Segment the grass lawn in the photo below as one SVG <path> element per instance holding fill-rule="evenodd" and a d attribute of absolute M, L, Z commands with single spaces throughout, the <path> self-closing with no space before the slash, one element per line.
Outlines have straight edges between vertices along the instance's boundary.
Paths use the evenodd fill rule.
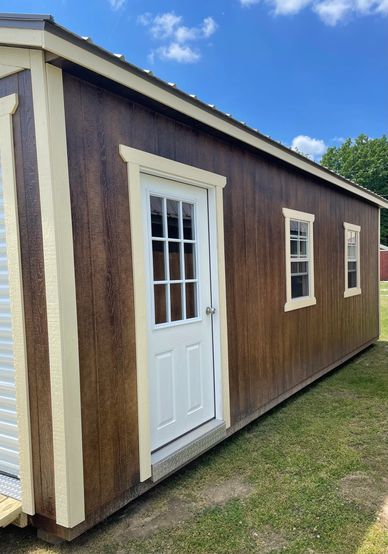
<path fill-rule="evenodd" d="M 249 426 L 190 466 L 69 545 L 50 547 L 36 539 L 32 529 L 22 530 L 10 527 L 0 532 L 0 552 L 16 554 L 21 552 L 132 553 L 207 553 L 275 553 L 388 554 L 388 282 L 381 286 L 382 326 L 381 341 L 347 364 Z"/>

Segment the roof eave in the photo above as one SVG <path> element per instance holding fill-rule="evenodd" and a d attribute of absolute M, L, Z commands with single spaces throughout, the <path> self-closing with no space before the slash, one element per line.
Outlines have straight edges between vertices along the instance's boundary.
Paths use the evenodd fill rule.
<path fill-rule="evenodd" d="M 367 189 L 340 176 L 253 129 L 178 89 L 137 67 L 126 62 L 109 52 L 56 24 L 50 15 L 30 15 L 0 14 L 0 44 L 10 46 L 38 48 L 62 57 L 116 81 L 176 110 L 192 117 L 220 131 L 304 171 L 331 183 L 383 208 L 388 208 L 388 201 Z M 108 65 L 96 63 L 96 58 L 103 60 Z M 77 54 L 76 49 L 82 49 Z M 201 113 L 207 116 L 200 117 Z"/>

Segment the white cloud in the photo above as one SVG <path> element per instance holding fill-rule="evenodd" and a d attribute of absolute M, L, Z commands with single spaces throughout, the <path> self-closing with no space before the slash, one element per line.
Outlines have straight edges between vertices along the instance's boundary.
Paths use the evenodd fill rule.
<path fill-rule="evenodd" d="M 214 34 L 217 28 L 217 24 L 212 17 L 206 17 L 198 26 L 188 27 L 183 24 L 183 17 L 177 15 L 173 12 L 168 12 L 154 16 L 148 12 L 139 16 L 137 20 L 142 25 L 149 28 L 149 32 L 154 40 L 165 41 L 167 42 L 149 53 L 149 59 L 152 63 L 157 56 L 162 60 L 173 60 L 182 63 L 193 63 L 199 60 L 201 56 L 200 52 L 196 49 L 192 48 L 188 43 L 207 39 Z"/>
<path fill-rule="evenodd" d="M 162 46 L 155 51 L 162 60 L 171 60 L 176 61 L 180 63 L 192 63 L 197 62 L 200 58 L 200 53 L 194 50 L 189 46 L 180 44 L 177 42 L 173 42 L 166 46 Z"/>
<path fill-rule="evenodd" d="M 304 8 L 309 4 L 310 4 L 311 0 L 270 0 L 270 3 L 274 6 L 275 14 L 279 15 L 296 14 Z"/>
<path fill-rule="evenodd" d="M 388 0 L 240 0 L 240 4 L 244 7 L 250 7 L 256 4 L 261 3 L 269 5 L 275 15 L 293 15 L 308 7 L 316 13 L 324 23 L 330 26 L 334 26 L 343 21 L 350 15 L 362 16 L 373 15 L 388 15 Z"/>
<path fill-rule="evenodd" d="M 297 135 L 292 141 L 291 148 L 294 150 L 306 155 L 314 160 L 318 160 L 326 151 L 327 147 L 324 141 L 319 139 L 314 138 L 304 135 Z"/>
<path fill-rule="evenodd" d="M 328 25 L 333 26 L 337 25 L 342 19 L 352 11 L 352 3 L 348 0 L 324 0 L 314 6 L 314 11 L 318 14 L 322 21 Z"/>
<path fill-rule="evenodd" d="M 127 0 L 108 0 L 109 3 L 111 8 L 113 11 L 117 11 L 119 10 L 125 5 L 126 1 Z"/>

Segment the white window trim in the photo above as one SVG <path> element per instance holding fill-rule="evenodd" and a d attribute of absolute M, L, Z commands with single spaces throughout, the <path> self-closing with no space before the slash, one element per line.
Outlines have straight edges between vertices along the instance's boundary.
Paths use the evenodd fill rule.
<path fill-rule="evenodd" d="M 12 322 L 16 393 L 17 416 L 19 440 L 19 454 L 20 474 L 23 512 L 31 515 L 35 514 L 32 460 L 32 451 L 30 421 L 30 411 L 28 385 L 28 373 L 26 343 L 24 309 L 22 270 L 21 261 L 15 167 L 12 116 L 18 107 L 18 98 L 15 93 L 5 97 L 0 98 L 0 151 L 3 179 L 4 210 L 6 234 L 9 281 L 9 287 Z"/>
<path fill-rule="evenodd" d="M 286 274 L 286 302 L 284 308 L 285 312 L 316 305 L 314 278 L 314 259 L 313 236 L 313 223 L 315 219 L 315 215 L 287 208 L 283 208 L 282 210 L 285 221 L 285 252 Z M 290 240 L 290 220 L 293 219 L 300 220 L 309 223 L 309 292 L 309 296 L 298 299 L 292 299 L 291 290 L 291 263 Z"/>
<path fill-rule="evenodd" d="M 144 278 L 146 273 L 145 242 L 143 220 L 141 185 L 141 172 L 208 189 L 209 211 L 215 217 L 210 217 L 209 226 L 210 245 L 216 255 L 210 257 L 211 274 L 219 277 L 212 282 L 215 304 L 218 308 L 214 321 L 214 347 L 216 388 L 221 392 L 216 395 L 216 416 L 225 422 L 226 428 L 230 427 L 230 408 L 227 327 L 224 243 L 223 202 L 223 189 L 226 184 L 226 178 L 220 175 L 120 144 L 119 151 L 122 158 L 127 164 L 132 247 L 135 315 L 136 353 L 139 440 L 140 481 L 144 481 L 151 477 L 151 445 L 147 347 L 148 337 L 146 324 L 147 318 L 147 284 Z"/>
<path fill-rule="evenodd" d="M 361 226 L 352 224 L 351 223 L 343 222 L 344 230 L 344 249 L 345 283 L 344 298 L 351 297 L 361 294 L 361 283 L 360 260 L 360 248 Z M 348 288 L 348 268 L 347 245 L 347 231 L 354 231 L 358 233 L 357 240 L 357 287 Z"/>

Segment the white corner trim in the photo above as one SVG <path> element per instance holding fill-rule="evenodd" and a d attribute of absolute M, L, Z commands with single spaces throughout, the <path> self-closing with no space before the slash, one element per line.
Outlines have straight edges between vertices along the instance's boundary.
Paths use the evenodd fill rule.
<path fill-rule="evenodd" d="M 314 247 L 313 224 L 316 215 L 287 208 L 282 208 L 282 212 L 285 219 L 285 260 L 286 282 L 286 302 L 284 306 L 284 311 L 286 312 L 311 306 L 316 305 L 317 301 L 315 297 L 314 255 Z M 295 299 L 292 298 L 291 283 L 291 263 L 290 240 L 290 219 L 294 219 L 309 223 L 309 291 L 310 293 L 308 297 L 297 298 Z"/>
<path fill-rule="evenodd" d="M 217 258 L 216 262 L 218 275 L 220 327 L 220 347 L 222 398 L 222 413 L 226 426 L 230 427 L 230 414 L 227 329 L 225 271 L 223 219 L 223 202 L 222 191 L 226 183 L 226 178 L 204 170 L 141 151 L 121 144 L 118 149 L 122 158 L 127 164 L 128 174 L 129 202 L 131 226 L 132 261 L 134 288 L 135 313 L 136 353 L 139 443 L 140 480 L 144 481 L 151 477 L 151 449 L 149 396 L 147 346 L 148 342 L 147 327 L 147 294 L 144 276 L 146 270 L 145 247 L 142 216 L 140 174 L 145 173 L 163 177 L 183 183 L 210 189 L 210 193 L 215 191 L 216 221 L 215 229 L 217 246 Z"/>
<path fill-rule="evenodd" d="M 56 522 L 65 527 L 72 527 L 85 520 L 82 445 L 81 410 L 77 322 L 72 226 L 68 169 L 62 76 L 61 69 L 44 63 L 44 52 L 31 50 L 31 66 L 40 198 L 41 205 L 48 330 L 53 431 Z"/>
<path fill-rule="evenodd" d="M 3 189 L 9 283 L 13 341 L 13 350 L 16 380 L 16 395 L 19 442 L 19 452 L 20 474 L 23 512 L 31 515 L 35 513 L 33 480 L 29 393 L 24 311 L 24 304 L 18 216 L 15 167 L 13 137 L 12 114 L 16 111 L 18 104 L 18 98 L 16 94 L 12 94 L 6 97 L 0 98 L 0 155 L 3 174 Z"/>
<path fill-rule="evenodd" d="M 344 229 L 344 262 L 345 277 L 344 298 L 356 296 L 362 294 L 361 285 L 361 272 L 360 263 L 361 265 L 360 252 L 361 226 L 353 224 L 346 222 L 343 223 Z M 348 288 L 348 277 L 347 236 L 347 231 L 352 231 L 357 233 L 357 286 L 352 288 Z"/>

